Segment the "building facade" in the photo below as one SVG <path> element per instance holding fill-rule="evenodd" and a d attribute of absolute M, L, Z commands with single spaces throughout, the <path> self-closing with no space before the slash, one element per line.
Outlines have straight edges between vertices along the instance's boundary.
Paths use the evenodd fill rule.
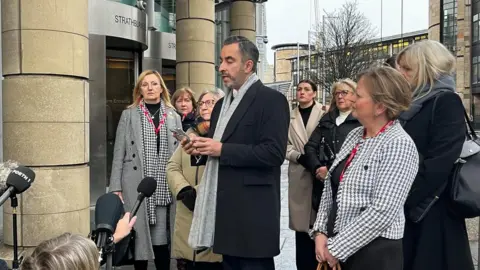
<path fill-rule="evenodd" d="M 202 91 L 219 87 L 216 64 L 223 39 L 232 34 L 243 35 L 256 42 L 256 5 L 265 1 L 173 0 L 45 0 L 35 4 L 19 4 L 19 1 L 2 1 L 2 112 L 3 123 L 2 140 L 4 160 L 15 160 L 24 165 L 33 167 L 37 178 L 31 189 L 20 196 L 21 209 L 18 213 L 19 245 L 21 249 L 35 246 L 42 241 L 66 232 L 88 235 L 92 225 L 91 212 L 98 197 L 107 191 L 117 125 L 122 111 L 132 101 L 132 90 L 142 70 L 153 69 L 161 73 L 170 92 L 188 85 L 198 94 Z M 3 218 L 4 246 L 0 253 L 2 258 L 11 261 L 12 237 L 12 209 L 5 203 Z"/>
<path fill-rule="evenodd" d="M 292 81 L 292 86 L 296 86 L 300 80 L 308 79 L 321 78 L 321 72 L 323 72 L 322 52 L 310 52 L 310 66 L 308 65 L 309 61 L 308 45 L 299 46 L 298 50 L 293 44 L 283 44 L 272 47 L 275 52 L 275 64 L 279 63 L 275 70 L 276 77 L 281 77 L 283 81 Z M 378 39 L 371 40 L 367 47 L 363 50 L 362 55 L 364 54 L 374 61 L 379 62 L 383 62 L 389 57 L 398 53 L 404 48 L 413 43 L 428 38 L 428 34 L 427 30 L 422 30 L 399 35 L 389 36 Z M 296 88 L 292 87 L 287 95 L 292 107 L 296 107 Z M 319 93 L 324 90 L 319 88 L 318 100 L 322 102 L 323 93 Z M 327 104 L 330 98 L 329 91 L 326 91 L 325 96 Z M 324 71 L 329 72 L 328 66 Z M 327 57 L 329 52 L 326 51 Z"/>
<path fill-rule="evenodd" d="M 453 53 L 456 58 L 456 87 L 463 99 L 465 107 L 473 118 L 476 128 L 480 128 L 480 100 L 479 61 L 480 54 L 479 23 L 478 19 L 480 8 L 479 0 L 429 0 L 429 39 L 440 41 Z"/>

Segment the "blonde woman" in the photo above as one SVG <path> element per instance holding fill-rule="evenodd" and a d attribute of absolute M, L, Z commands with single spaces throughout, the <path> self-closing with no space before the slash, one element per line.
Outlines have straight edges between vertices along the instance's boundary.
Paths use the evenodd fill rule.
<path fill-rule="evenodd" d="M 195 123 L 196 113 L 197 103 L 193 92 L 189 87 L 185 87 L 180 89 L 176 90 L 172 96 L 172 102 L 177 112 L 180 116 L 182 122 L 183 130 L 186 131 Z"/>
<path fill-rule="evenodd" d="M 133 102 L 122 114 L 117 129 L 112 166 L 112 170 L 110 182 L 110 191 L 115 193 L 124 201 L 125 209 L 131 209 L 137 198 L 137 186 L 144 177 L 154 177 L 157 181 L 156 190 L 152 197 L 146 199 L 137 213 L 135 253 L 135 262 L 134 266 L 136 270 L 147 270 L 149 260 L 155 259 L 156 269 L 169 269 L 170 265 L 169 237 L 170 225 L 170 209 L 173 199 L 168 187 L 166 176 L 166 169 L 167 163 L 177 146 L 177 142 L 170 130 L 177 128 L 182 128 L 180 118 L 171 104 L 168 90 L 160 74 L 156 71 L 146 70 L 140 74 L 133 92 Z"/>
<path fill-rule="evenodd" d="M 341 148 L 349 132 L 361 125 L 356 118 L 351 114 L 353 107 L 353 99 L 355 95 L 355 91 L 357 84 L 352 80 L 347 78 L 334 83 L 332 87 L 332 92 L 333 98 L 329 107 L 329 111 L 322 117 L 319 123 L 313 132 L 304 148 L 309 171 L 316 177 L 313 185 L 312 206 L 315 211 L 318 209 L 323 188 L 323 181 L 327 172 L 334 160 L 336 155 Z"/>
<path fill-rule="evenodd" d="M 446 185 L 449 179 L 454 163 L 459 156 L 465 139 L 466 129 L 464 117 L 464 109 L 461 99 L 455 92 L 454 70 L 455 58 L 441 43 L 430 40 L 425 40 L 414 44 L 401 51 L 397 57 L 397 68 L 410 83 L 414 102 L 411 110 L 402 116 L 412 115 L 405 123 L 404 128 L 414 141 L 421 157 L 420 168 L 405 206 L 405 210 L 407 217 L 404 242 L 405 269 L 414 270 L 426 269 L 445 270 L 452 270 L 456 269 L 469 270 L 474 268 L 464 219 L 455 216 L 448 208 L 448 195 L 450 191 Z M 421 206 L 429 203 L 433 196 L 440 197 L 429 210 Z M 419 220 L 412 214 L 419 211 L 425 214 L 423 219 Z M 432 94 L 437 95 L 423 102 L 424 98 Z"/>
<path fill-rule="evenodd" d="M 205 164 L 204 160 L 197 159 L 179 148 L 175 152 L 168 163 L 167 170 L 167 177 L 170 188 L 173 194 L 177 200 L 174 233 L 172 247 L 172 257 L 177 259 L 177 270 L 221 270 L 222 255 L 214 254 L 210 248 L 197 253 L 188 245 L 188 238 L 190 231 L 196 199 L 196 189 L 201 182 Z M 204 137 L 208 135 L 211 114 L 215 104 L 220 98 L 220 93 L 212 91 L 207 91 L 200 95 L 197 109 L 198 117 L 194 125 L 186 133 Z"/>
<path fill-rule="evenodd" d="M 408 82 L 397 71 L 389 67 L 376 67 L 361 74 L 353 100 L 353 114 L 362 125 L 349 133 L 327 174 L 318 214 L 313 228 L 318 262 L 327 262 L 332 268 L 340 262 L 343 270 L 373 269 L 378 270 L 403 270 L 402 240 L 405 221 L 403 206 L 418 169 L 418 155 L 413 141 L 403 129 L 397 118 L 401 112 L 407 109 L 411 101 Z"/>
<path fill-rule="evenodd" d="M 315 269 L 317 263 L 315 258 L 314 247 L 314 243 L 307 233 L 313 223 L 316 213 L 312 208 L 311 201 L 314 177 L 307 169 L 305 162 L 304 147 L 323 114 L 322 105 L 316 102 L 317 88 L 316 84 L 310 80 L 302 80 L 297 86 L 297 100 L 299 103 L 299 107 L 295 108 L 291 113 L 286 159 L 290 161 L 288 170 L 289 186 L 288 197 L 289 195 L 289 228 L 295 231 L 296 262 L 297 270 L 306 270 Z"/>

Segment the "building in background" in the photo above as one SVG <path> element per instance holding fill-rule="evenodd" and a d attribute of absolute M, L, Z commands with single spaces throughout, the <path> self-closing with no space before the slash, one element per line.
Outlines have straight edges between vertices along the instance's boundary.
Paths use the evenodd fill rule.
<path fill-rule="evenodd" d="M 300 80 L 308 79 L 321 78 L 321 72 L 323 72 L 322 52 L 310 52 L 310 71 L 307 63 L 309 58 L 308 49 L 308 45 L 300 44 L 298 48 L 296 43 L 278 45 L 271 47 L 275 52 L 275 72 L 276 78 L 281 78 L 281 81 L 292 81 L 292 86 L 296 86 Z M 398 35 L 390 36 L 372 40 L 367 46 L 362 53 L 375 62 L 383 62 L 391 56 L 400 52 L 403 48 L 419 40 L 427 39 L 428 35 L 427 30 L 422 30 Z M 291 103 L 292 107 L 296 107 L 296 88 L 292 87 L 287 95 L 288 99 Z M 325 96 L 327 104 L 330 99 L 328 91 Z M 322 93 L 319 92 L 318 100 L 321 102 Z M 329 72 L 328 66 L 324 71 Z"/>
<path fill-rule="evenodd" d="M 262 81 L 265 82 L 268 76 L 266 73 L 268 68 L 268 63 L 266 53 L 267 55 L 267 46 L 268 40 L 267 27 L 266 6 L 265 2 L 257 5 L 256 14 L 256 44 L 259 50 L 259 62 L 257 68 L 257 74 Z"/>
<path fill-rule="evenodd" d="M 429 39 L 435 40 L 439 41 L 449 48 L 456 58 L 456 90 L 462 96 L 465 107 L 472 117 L 476 128 L 480 128 L 480 47 L 479 24 L 480 4 L 480 0 L 429 0 L 430 9 L 429 18 Z"/>

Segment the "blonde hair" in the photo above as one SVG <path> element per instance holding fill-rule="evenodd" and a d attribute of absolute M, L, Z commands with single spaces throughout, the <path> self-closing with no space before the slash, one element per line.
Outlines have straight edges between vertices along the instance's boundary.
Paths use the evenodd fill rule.
<path fill-rule="evenodd" d="M 329 111 L 333 111 L 337 109 L 335 97 L 335 93 L 338 88 L 342 85 L 345 85 L 350 88 L 352 93 L 355 93 L 357 85 L 357 83 L 351 79 L 349 78 L 345 78 L 339 80 L 334 83 L 333 84 L 331 90 L 332 97 L 330 103 L 328 112 Z"/>
<path fill-rule="evenodd" d="M 179 98 L 185 94 L 186 94 L 190 97 L 192 104 L 193 110 L 195 110 L 197 106 L 197 102 L 194 96 L 194 93 L 191 88 L 187 87 L 183 87 L 175 91 L 173 95 L 172 96 L 172 105 L 175 106 L 176 102 Z"/>
<path fill-rule="evenodd" d="M 376 103 L 383 104 L 386 109 L 387 119 L 392 120 L 397 119 L 401 112 L 408 110 L 412 99 L 410 87 L 408 82 L 401 73 L 391 67 L 383 66 L 371 68 L 359 74 L 359 80 L 363 79 L 369 89 L 372 100 Z"/>
<path fill-rule="evenodd" d="M 65 233 L 55 238 L 42 242 L 36 247 L 31 255 L 25 258 L 21 265 L 20 269 L 25 270 L 97 270 L 100 268 L 99 257 L 99 253 L 94 242 L 85 237 L 68 233 Z"/>
<path fill-rule="evenodd" d="M 433 87 L 435 81 L 442 75 L 453 75 L 455 68 L 455 62 L 456 60 L 452 53 L 443 45 L 439 42 L 431 40 L 422 40 L 407 47 L 400 52 L 397 57 L 397 65 L 403 69 L 412 70 L 415 75 L 412 81 L 413 94 L 413 98 L 417 99 L 429 93 Z M 431 87 L 426 91 L 422 91 L 428 84 Z"/>
<path fill-rule="evenodd" d="M 139 76 L 135 86 L 133 90 L 133 103 L 128 106 L 128 108 L 130 108 L 138 106 L 140 101 L 142 97 L 141 92 L 141 85 L 145 77 L 152 74 L 156 76 L 159 80 L 163 91 L 162 92 L 160 96 L 166 106 L 171 107 L 173 107 L 170 100 L 170 94 L 167 88 L 163 79 L 158 71 L 152 70 L 144 70 Z"/>

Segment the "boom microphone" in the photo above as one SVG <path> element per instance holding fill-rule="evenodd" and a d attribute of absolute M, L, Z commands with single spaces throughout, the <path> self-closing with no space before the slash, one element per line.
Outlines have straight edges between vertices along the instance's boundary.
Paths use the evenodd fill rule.
<path fill-rule="evenodd" d="M 95 219 L 96 229 L 93 234 L 95 239 L 93 239 L 96 243 L 98 248 L 103 248 L 107 243 L 108 238 L 114 234 L 117 224 L 124 212 L 123 204 L 120 198 L 116 195 L 112 193 L 108 193 L 99 197 L 96 203 L 95 210 Z"/>
<path fill-rule="evenodd" d="M 10 172 L 6 178 L 5 184 L 7 188 L 0 198 L 0 205 L 3 205 L 6 200 L 13 194 L 21 194 L 30 187 L 33 182 L 35 178 L 35 173 L 30 169 L 26 167 L 22 166 L 15 167 L 17 168 L 10 169 Z M 1 171 L 2 174 L 8 170 L 8 167 L 4 167 Z M 11 165 L 12 167 L 15 165 Z"/>
<path fill-rule="evenodd" d="M 130 217 L 133 218 L 136 214 L 141 204 L 146 197 L 151 197 L 155 191 L 157 183 L 155 179 L 151 177 L 145 177 L 139 184 L 137 188 L 138 195 L 137 200 L 134 205 L 132 209 Z"/>

